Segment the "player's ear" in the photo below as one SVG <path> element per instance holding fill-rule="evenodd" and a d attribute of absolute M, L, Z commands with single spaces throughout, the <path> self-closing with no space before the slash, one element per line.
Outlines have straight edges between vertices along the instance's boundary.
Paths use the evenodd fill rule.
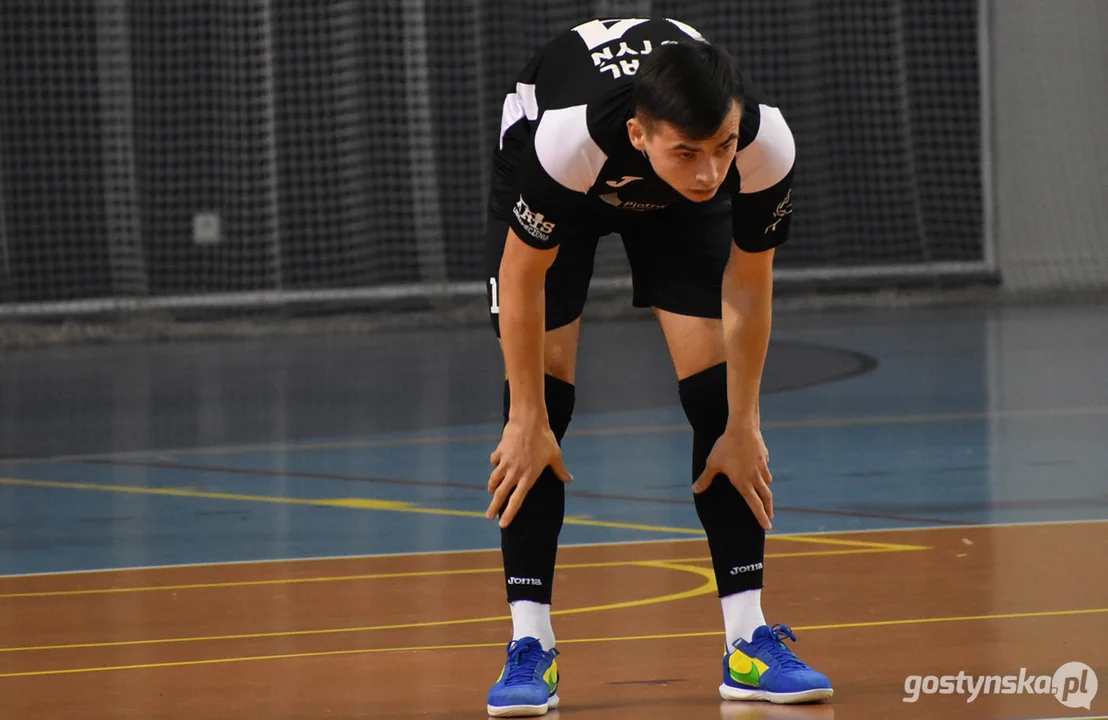
<path fill-rule="evenodd" d="M 629 139 L 633 147 L 642 152 L 646 152 L 646 130 L 642 122 L 637 117 L 633 117 L 627 120 L 627 126 Z"/>

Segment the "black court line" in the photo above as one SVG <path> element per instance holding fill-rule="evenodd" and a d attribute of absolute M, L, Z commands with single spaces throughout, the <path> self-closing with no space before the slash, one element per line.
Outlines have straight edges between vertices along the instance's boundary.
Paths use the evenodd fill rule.
<path fill-rule="evenodd" d="M 271 478 L 279 477 L 330 480 L 355 483 L 458 489 L 487 492 L 487 486 L 474 484 L 400 479 L 302 471 L 279 471 L 255 468 L 243 468 L 189 464 L 161 461 L 90 459 L 72 462 L 97 465 L 116 465 L 216 473 Z M 803 514 L 870 519 L 940 525 L 958 525 L 963 521 L 913 515 L 775 505 L 775 511 Z M 566 496 L 596 500 L 674 505 L 694 505 L 693 499 L 649 497 L 600 493 L 566 489 Z"/>

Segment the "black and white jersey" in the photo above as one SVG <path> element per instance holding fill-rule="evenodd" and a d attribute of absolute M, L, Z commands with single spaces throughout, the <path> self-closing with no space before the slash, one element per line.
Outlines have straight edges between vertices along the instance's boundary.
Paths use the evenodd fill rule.
<path fill-rule="evenodd" d="M 643 213 L 683 204 L 694 206 L 655 174 L 648 159 L 631 145 L 625 122 L 634 114 L 630 83 L 644 57 L 663 44 L 704 40 L 699 31 L 677 20 L 663 19 L 591 20 L 567 31 L 546 44 L 519 75 L 514 90 L 505 97 L 490 203 L 491 215 L 508 221 L 521 240 L 537 248 L 550 248 L 572 239 L 576 234 L 594 232 L 586 219 L 601 211 Z M 731 202 L 734 241 L 742 250 L 757 252 L 776 247 L 786 239 L 791 210 L 791 180 L 795 149 L 791 133 L 779 109 L 763 103 L 749 83 L 744 81 L 747 91 L 741 120 L 737 155 L 719 192 L 709 203 Z"/>

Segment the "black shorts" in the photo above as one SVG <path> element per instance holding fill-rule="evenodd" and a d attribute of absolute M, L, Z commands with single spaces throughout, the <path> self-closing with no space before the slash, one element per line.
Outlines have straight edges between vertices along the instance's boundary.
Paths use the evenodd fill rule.
<path fill-rule="evenodd" d="M 563 242 L 547 274 L 545 286 L 546 330 L 553 330 L 570 324 L 582 314 L 593 272 L 594 258 L 599 239 L 614 232 L 620 235 L 630 264 L 633 287 L 633 307 L 656 307 L 680 315 L 720 319 L 722 278 L 732 245 L 732 217 L 730 200 L 722 200 L 701 206 L 682 204 L 675 208 L 639 213 L 620 211 L 598 214 L 588 233 Z M 486 242 L 487 296 L 493 328 L 499 338 L 499 269 L 508 231 L 508 220 L 489 217 Z"/>

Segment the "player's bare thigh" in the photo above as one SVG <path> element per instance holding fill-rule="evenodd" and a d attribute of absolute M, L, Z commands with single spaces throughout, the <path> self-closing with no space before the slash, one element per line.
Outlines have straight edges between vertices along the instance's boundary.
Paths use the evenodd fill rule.
<path fill-rule="evenodd" d="M 581 321 L 581 317 L 562 327 L 544 333 L 544 372 L 567 383 L 575 384 L 575 377 Z"/>
<path fill-rule="evenodd" d="M 652 309 L 658 319 L 668 346 L 678 380 L 682 380 L 725 361 L 725 354 L 721 319 L 695 317 L 677 314 L 657 308 Z"/>

